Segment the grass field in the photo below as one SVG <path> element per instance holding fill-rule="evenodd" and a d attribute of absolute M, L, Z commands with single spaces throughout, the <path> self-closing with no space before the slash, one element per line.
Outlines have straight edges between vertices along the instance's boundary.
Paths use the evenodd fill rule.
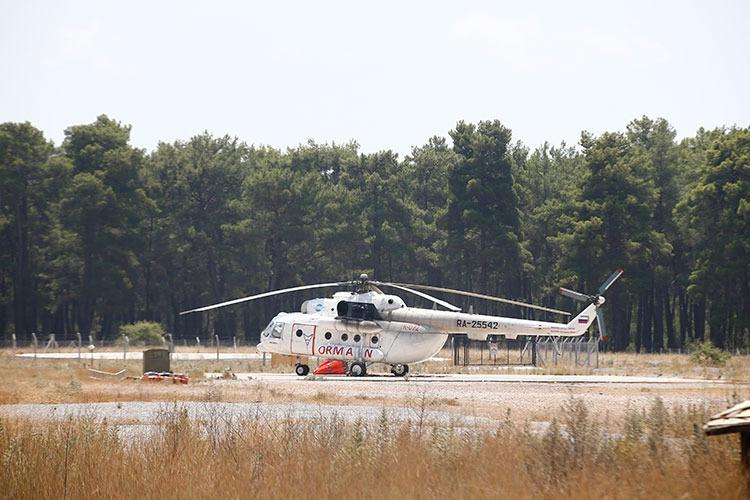
<path fill-rule="evenodd" d="M 205 389 L 194 390 L 195 384 L 203 382 L 203 374 L 209 372 L 292 372 L 292 366 L 272 366 L 269 361 L 264 367 L 259 360 L 222 360 L 172 361 L 172 369 L 177 372 L 189 373 L 192 385 L 182 388 L 176 393 L 173 387 L 135 383 L 114 384 L 105 377 L 93 378 L 86 368 L 92 366 L 99 370 L 116 372 L 124 368 L 130 376 L 142 374 L 142 362 L 137 360 L 90 360 L 85 357 L 81 360 L 60 360 L 17 358 L 14 351 L 6 349 L 0 352 L 0 403 L 53 403 L 139 400 L 146 401 L 197 400 L 205 399 Z M 750 384 L 750 356 L 734 356 L 721 366 L 706 366 L 695 363 L 689 355 L 662 354 L 602 353 L 600 357 L 600 368 L 563 365 L 521 369 L 522 373 L 561 375 L 620 375 L 677 376 L 710 380 L 718 380 L 741 384 Z M 445 361 L 430 361 L 412 366 L 412 374 L 437 373 L 518 373 L 519 368 L 500 366 L 453 366 L 450 361 L 451 353 L 446 349 L 436 357 Z M 268 390 L 263 394 L 247 394 L 247 390 L 235 391 L 227 387 L 224 392 L 228 401 L 241 400 L 274 399 L 277 394 Z M 386 373 L 386 368 L 375 365 L 372 370 Z M 742 389 L 737 397 L 746 395 Z"/>
<path fill-rule="evenodd" d="M 262 417 L 230 419 L 218 414 L 202 420 L 191 419 L 179 407 L 161 414 L 149 437 L 120 437 L 114 426 L 93 417 L 79 417 L 52 423 L 0 420 L 0 495 L 5 498 L 224 498 L 321 498 L 329 495 L 370 498 L 748 498 L 747 477 L 739 464 L 736 440 L 729 438 L 706 438 L 696 428 L 706 415 L 691 412 L 671 413 L 656 401 L 646 413 L 632 412 L 618 422 L 603 422 L 592 417 L 578 399 L 568 400 L 564 419 L 554 421 L 545 432 L 536 434 L 510 420 L 499 423 L 496 429 L 475 431 L 417 421 L 393 423 L 384 416 L 371 425 L 326 418 L 309 421 L 271 421 Z"/>
<path fill-rule="evenodd" d="M 748 358 L 732 357 L 724 366 L 702 366 L 686 355 L 601 354 L 599 369 L 548 367 L 533 372 L 700 377 L 720 384 L 677 387 L 662 385 L 587 386 L 490 384 L 420 384 L 418 378 L 399 384 L 303 380 L 277 385 L 261 381 L 205 380 L 202 374 L 215 371 L 256 372 L 266 369 L 257 361 L 173 361 L 173 370 L 191 373 L 190 386 L 90 378 L 89 361 L 19 359 L 8 350 L 0 352 L 0 403 L 164 402 L 164 409 L 147 424 L 148 433 L 121 433 L 123 426 L 144 427 L 138 422 L 103 421 L 94 413 L 50 420 L 0 416 L 0 498 L 203 497 L 311 498 L 329 495 L 379 498 L 748 498 L 748 478 L 740 466 L 737 437 L 706 438 L 700 428 L 711 414 L 748 395 Z M 377 421 L 345 420 L 330 412 L 312 420 L 263 415 L 236 417 L 213 410 L 198 419 L 179 406 L 181 401 L 269 403 L 314 403 L 326 408 L 355 404 L 380 408 L 409 406 L 417 416 L 427 408 L 491 418 L 494 425 L 475 428 L 418 418 L 405 421 L 390 419 L 385 411 Z M 510 369 L 498 367 L 454 367 L 448 362 L 432 361 L 415 367 L 415 372 L 501 373 Z M 94 361 L 94 368 L 113 372 L 125 368 L 132 376 L 141 373 L 141 361 Z M 509 407 L 517 400 L 526 400 L 525 411 Z M 374 396 L 365 385 L 382 393 Z"/>

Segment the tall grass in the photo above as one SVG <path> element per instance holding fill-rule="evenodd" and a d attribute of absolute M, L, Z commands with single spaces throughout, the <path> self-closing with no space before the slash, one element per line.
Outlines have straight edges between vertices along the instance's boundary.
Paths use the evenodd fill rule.
<path fill-rule="evenodd" d="M 51 422 L 39 422 L 0 420 L 0 495 L 7 498 L 109 498 L 132 497 L 165 498 L 319 498 L 326 495 L 379 498 L 748 498 L 747 479 L 739 464 L 737 445 L 733 438 L 705 438 L 696 426 L 706 417 L 698 407 L 669 412 L 658 399 L 648 410 L 627 410 L 622 421 L 610 422 L 593 418 L 581 400 L 570 399 L 558 420 L 553 420 L 544 432 L 532 432 L 528 425 L 515 425 L 510 417 L 493 430 L 477 430 L 435 423 L 394 421 L 385 410 L 377 420 L 346 422 L 338 418 L 321 416 L 314 420 L 280 419 L 258 414 L 235 418 L 216 412 L 198 421 L 177 405 L 163 412 L 152 427 L 132 435 L 113 424 L 86 416 Z"/>

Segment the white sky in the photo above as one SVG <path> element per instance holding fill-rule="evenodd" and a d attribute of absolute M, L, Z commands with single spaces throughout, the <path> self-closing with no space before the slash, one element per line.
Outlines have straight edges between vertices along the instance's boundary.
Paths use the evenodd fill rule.
<path fill-rule="evenodd" d="M 583 128 L 596 133 L 623 129 L 628 121 L 643 114 L 668 118 L 681 136 L 692 135 L 699 126 L 750 125 L 750 1 L 504 2 L 452 1 L 302 2 L 182 1 L 0 1 L 0 121 L 30 121 L 59 145 L 66 126 L 90 122 L 103 113 L 133 126 L 132 143 L 151 150 L 160 140 L 186 139 L 205 130 L 218 135 L 233 134 L 250 143 L 289 147 L 313 138 L 321 142 L 357 140 L 365 152 L 391 148 L 403 155 L 435 134 L 444 135 L 460 120 L 499 119 L 513 130 L 514 137 L 534 147 L 544 141 L 576 143 Z"/>

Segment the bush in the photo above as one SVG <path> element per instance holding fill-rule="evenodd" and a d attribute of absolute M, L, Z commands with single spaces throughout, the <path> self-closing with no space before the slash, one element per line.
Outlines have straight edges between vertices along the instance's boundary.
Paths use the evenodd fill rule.
<path fill-rule="evenodd" d="M 702 365 L 710 365 L 717 366 L 724 365 L 730 357 L 730 354 L 713 345 L 711 341 L 709 340 L 702 342 L 694 342 L 688 345 L 693 360 Z"/>
<path fill-rule="evenodd" d="M 124 343 L 124 336 L 127 336 L 131 345 L 162 345 L 165 332 L 160 323 L 145 321 L 141 321 L 133 324 L 124 325 L 120 327 L 120 341 Z"/>

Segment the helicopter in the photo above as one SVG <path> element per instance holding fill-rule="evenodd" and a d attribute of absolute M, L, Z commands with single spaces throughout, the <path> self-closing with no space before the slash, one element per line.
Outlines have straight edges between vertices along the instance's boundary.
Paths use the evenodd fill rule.
<path fill-rule="evenodd" d="M 367 375 L 368 366 L 379 363 L 389 365 L 392 375 L 403 377 L 409 372 L 409 365 L 425 361 L 439 352 L 450 334 L 464 334 L 471 340 L 487 341 L 489 336 L 503 336 L 508 339 L 515 339 L 519 336 L 544 337 L 575 337 L 583 335 L 596 319 L 601 337 L 606 337 L 602 306 L 605 302 L 604 293 L 624 273 L 620 267 L 604 281 L 595 294 L 589 295 L 564 288 L 558 289 L 562 295 L 587 304 L 574 318 L 566 323 L 551 322 L 486 315 L 463 312 L 455 305 L 430 295 L 426 291 L 454 294 L 483 299 L 569 316 L 565 311 L 477 293 L 426 285 L 373 281 L 365 273 L 355 280 L 305 285 L 271 291 L 185 311 L 179 314 L 201 312 L 277 295 L 311 289 L 348 287 L 348 291 L 336 291 L 331 297 L 306 300 L 302 304 L 299 312 L 279 312 L 262 331 L 257 348 L 258 352 L 296 356 L 295 374 L 306 377 L 311 368 L 301 360 L 308 357 L 342 361 L 348 366 L 346 374 L 356 377 Z M 433 302 L 433 309 L 409 307 L 400 296 L 383 293 L 382 287 L 403 291 Z"/>

